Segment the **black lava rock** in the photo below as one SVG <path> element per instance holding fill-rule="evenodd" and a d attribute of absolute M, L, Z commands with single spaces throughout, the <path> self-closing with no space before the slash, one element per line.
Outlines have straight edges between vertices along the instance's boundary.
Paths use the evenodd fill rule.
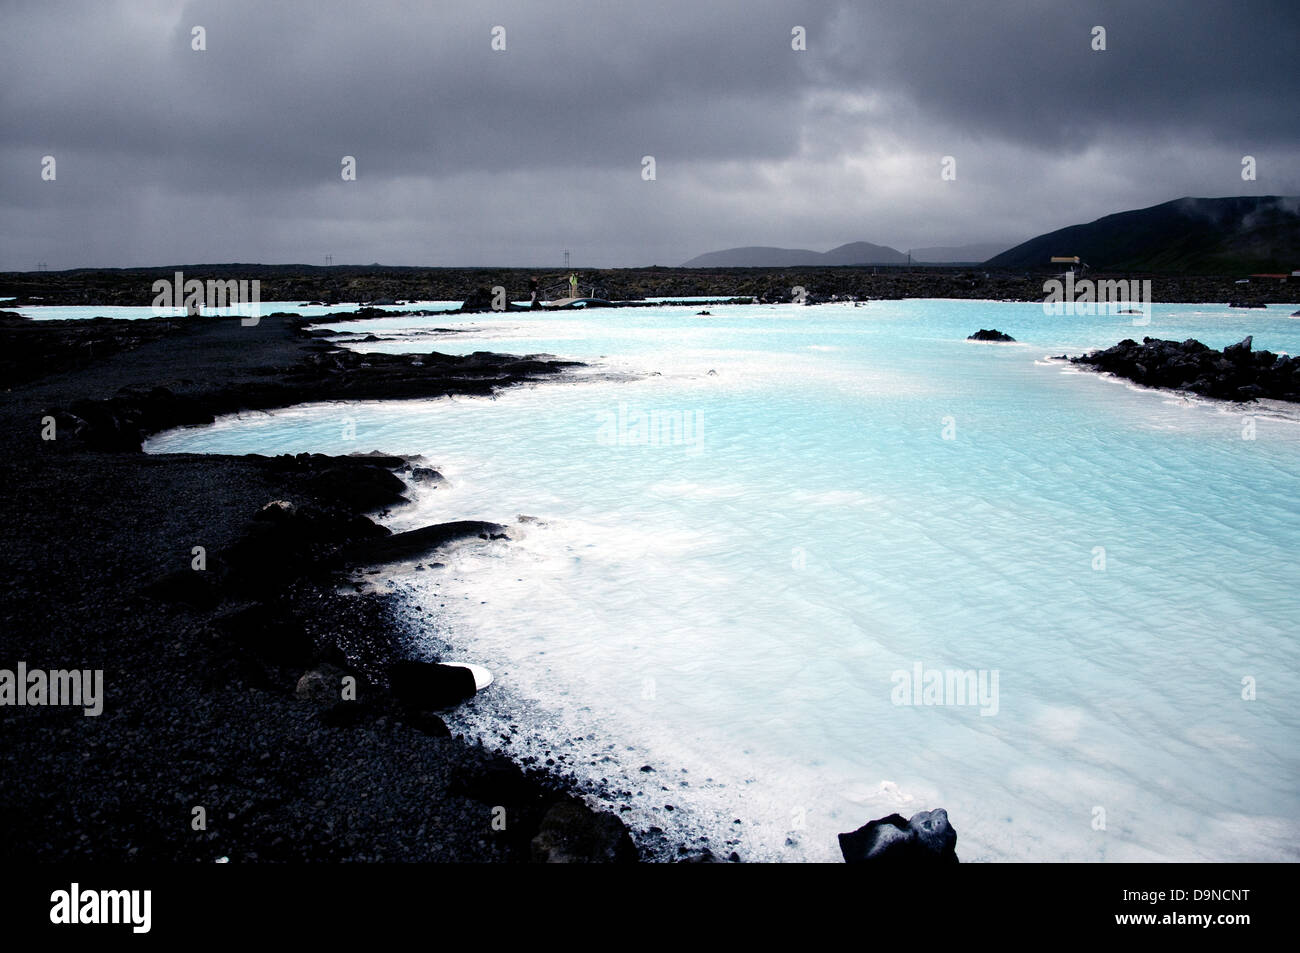
<path fill-rule="evenodd" d="M 537 833 L 532 840 L 532 858 L 535 863 L 634 863 L 640 858 L 623 822 L 611 812 L 595 812 L 575 800 L 565 799 L 553 806 L 544 817 Z"/>
<path fill-rule="evenodd" d="M 842 853 L 847 863 L 860 863 L 880 861 L 909 864 L 920 863 L 958 863 L 955 851 L 957 834 L 950 824 L 945 809 L 936 809 L 932 811 L 918 813 L 908 820 L 897 814 L 871 821 L 854 832 L 838 834 Z"/>
<path fill-rule="evenodd" d="M 1262 397 L 1300 402 L 1300 362 L 1268 351 L 1253 351 L 1253 335 L 1218 352 L 1193 339 L 1181 342 L 1144 338 L 1142 344 L 1126 339 L 1107 349 L 1071 359 L 1073 363 L 1084 365 L 1153 387 L 1188 390 L 1203 396 L 1236 401 L 1247 401 Z"/>
<path fill-rule="evenodd" d="M 476 685 L 473 673 L 467 668 L 420 661 L 400 661 L 392 664 L 388 670 L 391 692 L 397 700 L 411 709 L 429 711 L 452 707 L 475 694 Z"/>
<path fill-rule="evenodd" d="M 1014 343 L 1015 339 L 1011 336 L 995 329 L 982 329 L 971 335 L 966 340 L 1008 343 Z"/>

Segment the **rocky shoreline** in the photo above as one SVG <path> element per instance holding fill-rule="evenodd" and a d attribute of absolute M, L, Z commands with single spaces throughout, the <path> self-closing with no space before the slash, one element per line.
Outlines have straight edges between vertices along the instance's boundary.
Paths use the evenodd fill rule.
<path fill-rule="evenodd" d="M 382 454 L 263 456 L 142 453 L 145 438 L 172 427 L 210 423 L 219 415 L 317 402 L 475 395 L 559 378 L 575 363 L 499 354 L 363 354 L 338 347 L 296 314 L 273 314 L 246 328 L 238 318 L 34 321 L 0 311 L 0 426 L 4 573 L 0 669 L 101 670 L 106 684 L 103 714 L 88 718 L 79 708 L 30 706 L 1 708 L 9 768 L 0 779 L 0 858 L 12 861 L 548 861 L 723 860 L 701 844 L 666 844 L 658 831 L 645 859 L 617 813 L 589 808 L 577 779 L 560 764 L 519 763 L 449 730 L 439 713 L 470 699 L 477 691 L 471 670 L 417 655 L 406 641 L 404 597 L 366 584 L 378 566 L 436 556 L 439 547 L 462 539 L 509 537 L 506 526 L 465 520 L 393 533 L 375 519 L 407 501 L 408 483 L 441 481 L 422 460 Z M 1253 348 L 1251 337 L 1218 352 L 1196 341 L 1133 340 L 1066 360 L 1150 386 L 1189 391 L 1216 399 L 1300 401 L 1300 361 Z M 893 814 L 840 837 L 846 861 L 955 862 L 956 835 L 941 810 L 906 820 Z M 970 339 L 1006 342 L 1009 336 L 985 328 Z M 366 309 L 331 320 L 365 319 Z"/>
<path fill-rule="evenodd" d="M 238 318 L 36 321 L 0 311 L 0 427 L 4 574 L 0 670 L 97 673 L 104 683 L 99 713 L 43 701 L 2 707 L 8 769 L 0 778 L 0 859 L 21 863 L 62 861 L 186 863 L 336 861 L 531 862 L 742 861 L 737 852 L 716 856 L 707 841 L 672 843 L 657 826 L 641 832 L 641 850 L 616 812 L 590 808 L 582 793 L 606 800 L 608 781 L 581 781 L 557 757 L 512 759 L 450 730 L 439 713 L 471 699 L 478 687 L 471 668 L 424 657 L 407 640 L 411 608 L 402 594 L 368 584 L 380 566 L 436 556 L 439 547 L 460 540 L 509 538 L 505 526 L 463 520 L 394 533 L 374 519 L 405 503 L 410 483 L 438 484 L 443 477 L 419 459 L 388 456 L 144 454 L 142 441 L 171 427 L 211 423 L 219 415 L 323 401 L 475 395 L 560 377 L 574 362 L 477 352 L 466 356 L 358 354 L 327 342 L 297 314 L 274 314 L 247 328 Z M 944 819 L 922 844 L 892 816 L 841 838 L 846 861 L 955 861 L 955 835 Z"/>
<path fill-rule="evenodd" d="M 561 375 L 565 362 L 478 353 L 466 357 L 355 355 L 312 337 L 297 316 L 275 315 L 247 328 L 236 319 L 33 322 L 5 318 L 1 421 L 5 569 L 0 668 L 104 671 L 104 710 L 97 718 L 63 706 L 6 707 L 2 711 L 9 768 L 0 781 L 0 857 L 12 861 L 636 861 L 638 853 L 618 816 L 589 809 L 563 777 L 519 765 L 450 732 L 437 713 L 475 690 L 469 671 L 411 657 L 402 640 L 396 596 L 375 592 L 345 595 L 349 574 L 395 559 L 422 556 L 448 540 L 497 533 L 493 524 L 455 523 L 395 535 L 370 517 L 404 501 L 404 479 L 435 479 L 414 461 L 376 455 L 275 457 L 140 453 L 141 439 L 172 426 L 210 422 L 215 415 L 316 401 L 479 394 Z"/>
<path fill-rule="evenodd" d="M 1246 402 L 1264 398 L 1300 403 L 1300 362 L 1287 355 L 1252 350 L 1253 335 L 1217 351 L 1194 339 L 1178 342 L 1145 337 L 1141 344 L 1127 338 L 1110 348 L 1071 358 L 1063 355 L 1058 358 L 1152 387 L 1186 391 L 1217 399 Z"/>

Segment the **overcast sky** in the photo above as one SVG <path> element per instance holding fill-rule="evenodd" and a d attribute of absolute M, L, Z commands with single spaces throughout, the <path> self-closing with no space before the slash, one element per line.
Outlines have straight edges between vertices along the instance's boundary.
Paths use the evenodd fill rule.
<path fill-rule="evenodd" d="M 899 248 L 1024 240 L 1044 231 L 1179 197 L 1300 193 L 1299 4 L 1170 0 L 973 2 L 778 0 L 582 0 L 339 2 L 332 0 L 205 0 L 201 2 L 0 0 L 0 270 L 228 262 L 380 263 L 418 265 L 561 265 L 566 246 L 576 267 L 674 265 L 703 252 L 749 243 L 825 249 L 858 239 Z M 356 181 L 341 178 L 343 156 L 356 157 Z M 1256 157 L 1257 180 L 1241 179 L 1245 155 Z M 1093 26 L 1105 27 L 1105 51 L 1093 51 Z M 955 180 L 941 179 L 943 156 L 955 158 Z M 806 31 L 806 51 L 791 49 L 795 26 Z M 54 181 L 42 179 L 44 156 L 54 156 Z M 643 156 L 655 157 L 654 180 L 643 179 Z M 504 27 L 505 51 L 492 49 L 495 26 Z M 194 51 L 193 27 L 203 27 L 206 50 Z"/>

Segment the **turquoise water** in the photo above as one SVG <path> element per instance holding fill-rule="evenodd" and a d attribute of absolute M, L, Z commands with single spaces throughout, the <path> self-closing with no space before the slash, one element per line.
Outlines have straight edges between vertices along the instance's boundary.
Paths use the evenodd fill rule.
<path fill-rule="evenodd" d="M 157 317 L 185 317 L 185 308 L 154 308 L 147 306 L 83 305 L 25 305 L 20 308 L 19 313 L 34 320 L 88 319 L 98 317 L 133 320 Z M 261 301 L 257 306 L 257 313 L 262 316 L 278 312 L 298 313 L 306 317 L 323 317 L 355 311 L 359 306 L 356 302 L 331 305 L 302 305 L 301 301 Z M 426 300 L 408 302 L 404 304 L 375 306 L 380 310 L 398 314 L 420 310 L 451 310 L 460 307 L 462 301 Z M 217 309 L 205 309 L 204 313 L 221 316 L 252 315 L 252 305 L 240 305 Z M 688 302 L 710 300 L 703 298 L 650 298 L 644 300 L 658 302 Z M 526 300 L 513 302 L 525 307 L 530 303 Z M 0 298 L 0 303 L 17 299 L 11 298 Z"/>
<path fill-rule="evenodd" d="M 150 451 L 421 453 L 449 479 L 389 518 L 395 530 L 444 519 L 481 518 L 511 524 L 511 541 L 464 546 L 424 572 L 396 566 L 386 575 L 424 606 L 414 621 L 431 648 L 490 667 L 498 682 L 454 717 L 457 727 L 497 743 L 506 723 L 524 724 L 511 750 L 565 756 L 584 778 L 632 793 L 604 798 L 653 847 L 652 825 L 752 859 L 837 860 L 836 834 L 888 813 L 946 807 L 964 860 L 1293 860 L 1300 856 L 1300 652 L 1297 648 L 1300 430 L 1293 408 L 1225 405 L 1144 390 L 1045 359 L 1148 335 L 1222 346 L 1254 333 L 1256 347 L 1300 353 L 1296 305 L 1240 312 L 1213 305 L 1155 305 L 1150 325 L 1133 328 L 1130 317 L 1045 317 L 1039 304 L 909 300 L 850 306 L 711 306 L 711 318 L 680 308 L 538 315 L 397 317 L 337 326 L 396 339 L 355 346 L 358 350 L 551 353 L 591 364 L 574 380 L 507 391 L 491 399 L 312 405 L 159 436 Z M 980 703 L 899 704 L 923 699 L 897 687 L 916 671 L 970 671 L 996 691 Z M 993 326 L 1017 337 L 1015 346 L 966 342 L 966 334 Z"/>

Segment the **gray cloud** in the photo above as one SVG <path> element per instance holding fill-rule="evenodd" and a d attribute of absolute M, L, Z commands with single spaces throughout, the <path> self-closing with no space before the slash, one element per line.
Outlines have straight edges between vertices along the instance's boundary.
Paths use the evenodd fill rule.
<path fill-rule="evenodd" d="M 1300 81 L 1293 59 L 1300 12 L 1292 2 L 1190 5 L 1172 0 L 1140 3 L 816 3 L 776 0 L 630 5 L 595 2 L 400 3 L 131 2 L 9 2 L 1 42 L 0 269 L 159 264 L 237 260 L 427 264 L 558 264 L 564 246 L 585 266 L 669 264 L 730 244 L 772 244 L 825 248 L 857 239 L 904 247 L 1026 238 L 1045 230 L 1184 195 L 1300 193 L 1300 126 L 1293 117 Z M 1258 181 L 1241 181 L 1240 160 L 1247 153 L 1259 160 Z M 48 153 L 59 162 L 56 182 L 42 182 L 39 162 Z M 343 155 L 357 158 L 358 181 L 339 179 Z M 944 155 L 957 158 L 957 181 L 939 180 Z M 807 29 L 808 51 L 789 49 L 794 25 Z M 1090 49 L 1092 26 L 1106 26 L 1107 51 Z M 194 25 L 207 29 L 207 51 L 189 49 Z M 641 156 L 656 157 L 657 180 L 641 180 Z M 490 30 L 506 27 L 507 51 L 492 51 Z"/>

